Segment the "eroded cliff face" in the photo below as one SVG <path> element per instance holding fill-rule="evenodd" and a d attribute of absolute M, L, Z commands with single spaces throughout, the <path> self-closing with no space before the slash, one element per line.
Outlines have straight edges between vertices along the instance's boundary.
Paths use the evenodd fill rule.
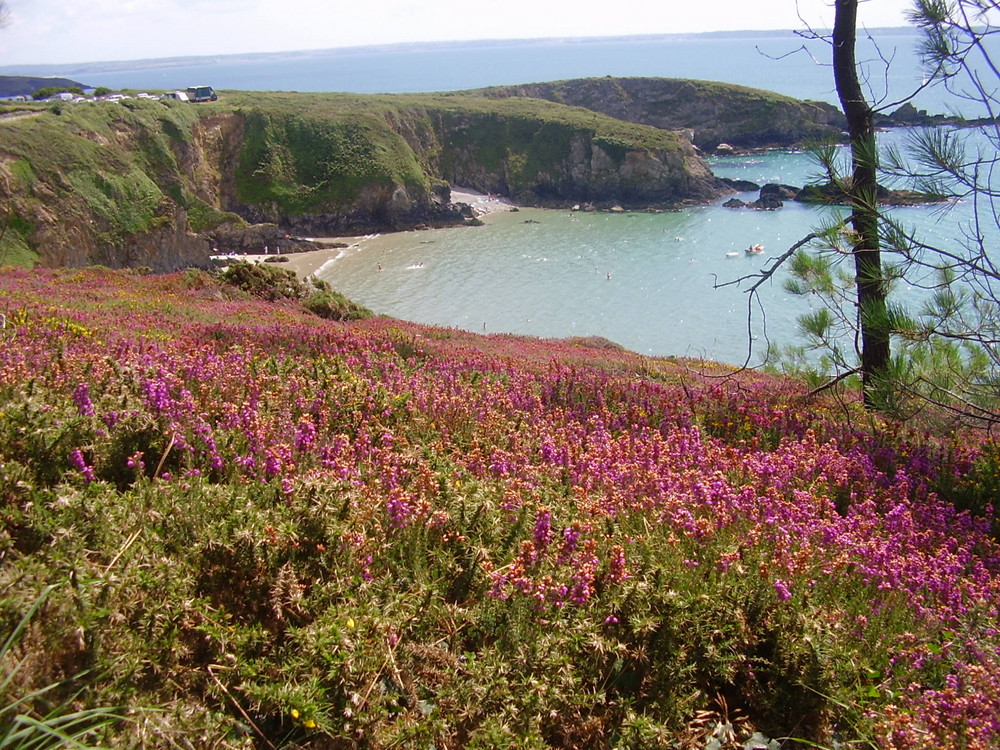
<path fill-rule="evenodd" d="M 6 154 L 0 165 L 0 198 L 8 209 L 6 223 L 12 233 L 3 232 L 3 256 L 19 254 L 18 262 L 31 261 L 49 267 L 77 267 L 98 264 L 116 268 L 145 266 L 160 272 L 193 266 L 208 267 L 210 246 L 208 239 L 191 229 L 187 208 L 188 181 L 174 158 L 170 143 L 188 138 L 185 116 L 191 113 L 162 107 L 137 111 L 109 102 L 66 113 L 44 111 L 15 123 L 0 123 Z"/>
<path fill-rule="evenodd" d="M 243 138 L 244 117 L 236 112 L 212 115 L 198 120 L 193 124 L 190 141 L 182 140 L 173 143 L 179 169 L 183 172 L 190 190 L 207 204 L 227 211 L 237 204 L 234 175 Z"/>
<path fill-rule="evenodd" d="M 442 146 L 439 160 L 442 177 L 453 184 L 471 187 L 484 192 L 503 194 L 524 205 L 559 206 L 590 202 L 600 207 L 619 205 L 628 208 L 669 207 L 710 200 L 730 190 L 714 176 L 682 133 L 658 133 L 655 147 L 621 137 L 607 136 L 593 129 L 542 121 L 508 124 L 489 114 L 447 113 L 434 118 Z"/>

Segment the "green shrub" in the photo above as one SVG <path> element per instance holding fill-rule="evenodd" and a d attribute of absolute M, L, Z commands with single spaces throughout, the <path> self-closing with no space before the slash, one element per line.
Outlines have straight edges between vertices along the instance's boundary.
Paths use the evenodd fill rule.
<path fill-rule="evenodd" d="M 269 265 L 240 262 L 233 264 L 220 274 L 220 279 L 224 282 L 239 288 L 255 297 L 271 301 L 282 299 L 302 299 L 306 293 L 306 287 L 296 276 L 293 271 Z"/>
<path fill-rule="evenodd" d="M 331 320 L 347 320 L 366 319 L 374 316 L 372 311 L 350 300 L 341 294 L 331 290 L 319 290 L 310 294 L 303 302 L 303 307 L 310 312 L 320 317 Z"/>

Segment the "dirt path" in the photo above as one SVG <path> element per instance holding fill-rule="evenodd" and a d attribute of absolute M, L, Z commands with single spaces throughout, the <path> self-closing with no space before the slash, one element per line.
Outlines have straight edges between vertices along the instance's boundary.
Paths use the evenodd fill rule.
<path fill-rule="evenodd" d="M 4 122 L 36 116 L 42 114 L 42 111 L 28 111 L 24 112 L 18 112 L 0 115 L 0 122 Z"/>

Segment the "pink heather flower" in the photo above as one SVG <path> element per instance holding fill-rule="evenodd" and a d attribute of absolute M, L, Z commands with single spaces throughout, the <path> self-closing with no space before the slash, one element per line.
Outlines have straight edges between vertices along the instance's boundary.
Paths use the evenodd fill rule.
<path fill-rule="evenodd" d="M 783 602 L 788 600 L 793 596 L 786 583 L 779 579 L 775 581 L 774 586 L 778 599 Z"/>
<path fill-rule="evenodd" d="M 96 480 L 92 467 L 88 465 L 84 456 L 80 449 L 74 449 L 70 455 L 70 459 L 75 468 L 80 471 L 83 476 L 86 483 L 88 484 Z"/>
<path fill-rule="evenodd" d="M 164 412 L 169 408 L 172 403 L 168 387 L 162 380 L 147 380 L 143 385 L 147 402 L 150 408 L 157 412 Z"/>
<path fill-rule="evenodd" d="M 73 393 L 73 399 L 81 415 L 86 416 L 90 416 L 94 415 L 95 411 L 89 395 L 89 384 L 86 382 L 81 382 L 76 388 Z"/>
<path fill-rule="evenodd" d="M 546 549 L 551 539 L 552 532 L 551 525 L 551 511 L 547 508 L 541 508 L 536 515 L 536 520 L 533 535 L 534 542 L 537 549 Z"/>
<path fill-rule="evenodd" d="M 626 567 L 626 561 L 625 552 L 622 546 L 618 545 L 614 545 L 610 552 L 608 560 L 609 566 L 608 579 L 610 582 L 619 583 L 630 577 Z"/>
<path fill-rule="evenodd" d="M 311 418 L 307 416 L 304 416 L 299 419 L 295 435 L 295 444 L 297 449 L 304 452 L 309 450 L 315 445 L 317 432 L 316 427 Z"/>

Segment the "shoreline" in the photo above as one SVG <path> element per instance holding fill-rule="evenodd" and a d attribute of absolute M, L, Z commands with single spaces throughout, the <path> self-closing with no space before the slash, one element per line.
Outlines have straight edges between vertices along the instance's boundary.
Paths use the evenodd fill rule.
<path fill-rule="evenodd" d="M 287 262 L 282 262 L 276 265 L 292 270 L 301 279 L 306 279 L 316 274 L 329 264 L 348 252 L 355 251 L 385 235 L 379 234 L 361 236 L 319 237 L 308 239 L 315 241 L 344 243 L 347 247 L 315 249 L 280 256 L 268 255 L 241 255 L 238 259 L 253 263 L 260 263 L 269 258 L 282 257 L 287 258 Z M 487 195 L 469 188 L 456 187 L 451 190 L 451 203 L 467 203 L 478 218 L 484 219 L 490 215 L 518 210 L 518 206 L 504 198 Z M 410 232 L 433 232 L 433 228 L 387 233 L 393 236 L 401 235 Z"/>

